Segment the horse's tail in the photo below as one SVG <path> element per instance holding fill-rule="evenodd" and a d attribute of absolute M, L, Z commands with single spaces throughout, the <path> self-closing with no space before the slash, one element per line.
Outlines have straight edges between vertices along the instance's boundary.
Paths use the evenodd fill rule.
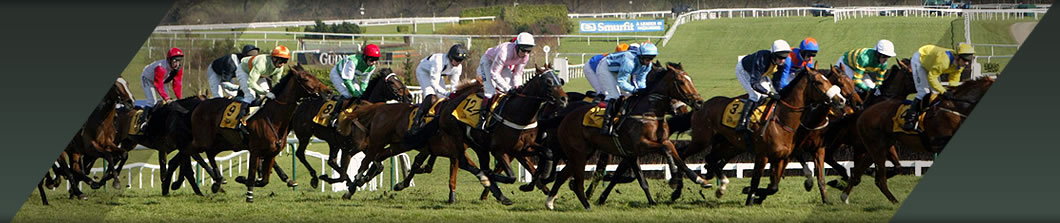
<path fill-rule="evenodd" d="M 671 118 L 667 119 L 667 124 L 671 134 L 678 134 L 686 132 L 691 129 L 691 125 L 692 111 L 687 113 L 673 115 Z"/>

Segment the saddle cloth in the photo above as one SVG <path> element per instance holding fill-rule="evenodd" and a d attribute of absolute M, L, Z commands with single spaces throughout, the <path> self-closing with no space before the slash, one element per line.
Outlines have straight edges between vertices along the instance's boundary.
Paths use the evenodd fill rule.
<path fill-rule="evenodd" d="M 312 120 L 315 123 L 321 125 L 327 125 L 327 121 L 334 112 L 338 101 L 329 99 L 322 104 L 317 113 Z"/>
<path fill-rule="evenodd" d="M 132 115 L 131 116 L 130 125 L 128 129 L 128 134 L 131 135 L 141 135 L 142 133 L 141 128 L 140 128 L 142 123 L 140 123 L 147 120 L 141 120 L 144 110 L 142 109 L 135 109 Z"/>
<path fill-rule="evenodd" d="M 744 108 L 745 103 L 740 99 L 733 99 L 725 108 L 724 112 L 723 110 L 722 124 L 727 127 L 733 128 L 737 127 L 741 118 L 742 112 Z M 754 108 L 750 115 L 751 115 L 749 126 L 757 125 L 759 119 L 761 120 L 767 105 L 770 99 L 763 99 L 764 101 L 756 108 Z"/>
<path fill-rule="evenodd" d="M 437 108 L 440 103 L 446 99 L 444 98 L 436 100 L 431 106 L 423 118 L 423 124 L 428 123 L 432 121 L 436 116 Z M 416 115 L 419 111 L 418 110 L 420 109 L 417 105 L 409 115 L 409 123 L 406 129 L 411 129 L 413 123 Z"/>
<path fill-rule="evenodd" d="M 471 94 L 458 104 L 451 114 L 458 120 L 471 126 L 477 126 L 480 119 L 481 111 L 481 104 L 484 99 L 475 94 Z M 492 100 L 490 107 L 490 111 L 494 110 L 505 95 L 499 93 L 494 100 Z"/>
<path fill-rule="evenodd" d="M 920 123 L 915 131 L 908 131 L 903 128 L 906 120 L 902 117 L 905 112 L 912 106 L 912 102 L 915 98 L 916 94 L 908 94 L 905 101 L 897 108 L 897 112 L 895 114 L 892 118 L 892 131 L 898 133 L 913 134 L 917 134 L 923 131 L 923 119 L 926 113 L 921 112 L 917 118 L 917 122 Z M 930 94 L 928 100 L 934 101 L 938 94 Z"/>

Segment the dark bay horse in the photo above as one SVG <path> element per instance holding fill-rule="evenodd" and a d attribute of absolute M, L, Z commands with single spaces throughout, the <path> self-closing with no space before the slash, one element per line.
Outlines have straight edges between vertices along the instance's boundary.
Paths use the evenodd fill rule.
<path fill-rule="evenodd" d="M 838 111 L 845 111 L 841 108 L 846 104 L 846 99 L 842 96 L 840 87 L 832 85 L 826 76 L 813 69 L 807 69 L 797 73 L 789 85 L 781 91 L 782 98 L 777 102 L 767 103 L 763 121 L 750 137 L 749 142 L 744 135 L 722 124 L 722 118 L 727 106 L 734 98 L 720 96 L 712 98 L 704 103 L 700 109 L 693 113 L 691 118 L 692 142 L 682 153 L 682 157 L 687 157 L 711 147 L 712 149 L 706 157 L 706 168 L 722 183 L 716 191 L 716 196 L 720 198 L 725 192 L 729 181 L 725 175 L 721 173 L 721 168 L 732 158 L 753 148 L 755 160 L 755 168 L 753 176 L 745 205 L 761 202 L 767 196 L 777 191 L 789 155 L 794 149 L 794 133 L 808 107 L 827 105 Z M 765 174 L 764 169 L 767 162 L 774 168 L 769 187 L 763 191 L 758 188 L 761 176 Z M 670 198 L 677 198 L 681 190 L 677 189 Z M 761 197 L 754 199 L 756 194 Z"/>
<path fill-rule="evenodd" d="M 923 131 L 916 134 L 899 133 L 893 131 L 893 118 L 903 100 L 895 99 L 889 99 L 878 103 L 866 109 L 857 121 L 857 131 L 865 147 L 867 155 L 857 160 L 847 187 L 843 191 L 841 197 L 844 202 L 849 202 L 849 195 L 853 187 L 860 182 L 861 176 L 870 164 L 876 167 L 875 178 L 877 187 L 892 203 L 897 204 L 897 200 L 887 187 L 887 178 L 885 169 L 888 153 L 894 150 L 896 144 L 901 145 L 903 149 L 939 153 L 945 146 L 992 84 L 994 79 L 987 77 L 967 81 L 942 94 L 927 107 L 922 121 Z"/>
<path fill-rule="evenodd" d="M 585 114 L 589 112 L 593 105 L 582 105 L 566 115 L 559 127 L 557 136 L 566 160 L 566 165 L 554 183 L 546 202 L 546 207 L 552 211 L 560 186 L 572 176 L 571 187 L 586 210 L 590 208 L 584 189 L 584 167 L 589 155 L 596 151 L 604 152 L 623 157 L 635 157 L 654 152 L 666 154 L 673 173 L 677 176 L 683 171 L 686 177 L 706 187 L 710 183 L 693 172 L 678 155 L 673 144 L 669 140 L 669 131 L 663 116 L 671 110 L 670 99 L 678 99 L 687 103 L 694 104 L 701 99 L 688 74 L 684 72 L 680 64 L 668 63 L 664 69 L 661 74 L 649 75 L 650 82 L 646 88 L 626 99 L 625 104 L 629 105 L 629 113 L 621 115 L 625 121 L 621 121 L 616 125 L 618 137 L 607 136 L 600 134 L 598 129 L 584 126 L 583 121 Z M 681 181 L 680 177 L 674 177 L 676 181 Z M 653 203 L 649 195 L 649 202 Z"/>
<path fill-rule="evenodd" d="M 208 99 L 202 95 L 188 97 L 164 104 L 158 105 L 155 109 L 146 110 L 135 108 L 127 108 L 119 109 L 118 120 L 118 134 L 121 141 L 120 145 L 123 151 L 131 151 L 138 145 L 157 150 L 161 177 L 163 195 L 169 195 L 171 176 L 179 164 L 182 168 L 181 175 L 189 181 L 195 182 L 189 157 L 175 156 L 173 162 L 167 163 L 169 153 L 180 150 L 187 147 L 191 140 L 191 112 L 201 103 Z M 129 134 L 129 129 L 138 110 L 152 113 L 147 117 L 145 129 L 142 129 L 138 135 Z M 190 185 L 196 193 L 202 195 L 196 182 Z M 179 186 L 181 182 L 174 184 Z"/>
<path fill-rule="evenodd" d="M 295 111 L 291 124 L 292 129 L 299 143 L 295 154 L 312 177 L 311 186 L 315 189 L 319 184 L 317 172 L 306 160 L 305 152 L 310 142 L 311 137 L 315 136 L 329 144 L 329 158 L 327 162 L 333 169 L 340 170 L 340 174 L 345 174 L 345 170 L 340 168 L 348 165 L 340 165 L 334 160 L 339 159 L 338 152 L 343 151 L 341 162 L 347 163 L 354 154 L 363 149 L 354 147 L 361 146 L 366 142 L 354 143 L 365 139 L 355 139 L 339 134 L 335 127 L 323 126 L 312 121 L 328 99 L 322 97 L 308 99 L 301 103 Z M 382 68 L 375 77 L 371 79 L 362 97 L 355 103 L 359 104 L 370 103 L 379 103 L 394 100 L 401 103 L 412 103 L 412 95 L 397 75 L 390 68 Z"/>
<path fill-rule="evenodd" d="M 404 137 L 407 131 L 408 115 L 414 107 L 410 105 L 383 105 L 378 107 L 379 112 L 371 111 L 366 108 L 362 111 L 373 114 L 367 118 L 366 129 L 371 129 L 368 147 L 364 150 L 366 157 L 358 170 L 362 172 L 372 163 L 367 175 L 357 174 L 352 185 L 358 186 L 381 172 L 381 161 L 386 158 L 415 148 L 422 153 L 450 158 L 451 162 L 450 202 L 455 202 L 455 176 L 457 168 L 466 170 L 479 177 L 481 183 L 492 191 L 497 199 L 507 205 L 511 203 L 491 181 L 498 178 L 477 168 L 468 158 L 465 152 L 468 144 L 474 148 L 480 159 L 487 167 L 491 153 L 501 161 L 503 155 L 516 153 L 532 144 L 536 136 L 536 113 L 546 103 L 566 103 L 566 94 L 562 91 L 560 81 L 550 69 L 538 68 L 538 75 L 519 88 L 512 91 L 507 103 L 503 103 L 494 117 L 502 126 L 493 127 L 489 134 L 470 127 L 449 114 L 456 109 L 477 109 L 476 105 L 470 105 L 466 108 L 457 108 L 469 95 L 482 92 L 481 82 L 464 83 L 454 92 L 451 99 L 442 102 L 438 105 L 437 118 L 427 125 L 421 133 L 435 134 L 425 138 L 423 145 L 412 148 L 405 141 L 410 139 Z M 403 182 L 395 186 L 395 190 L 403 189 L 415 174 L 422 171 L 412 171 Z M 350 131 L 352 120 L 346 119 L 340 127 L 340 131 Z M 413 166 L 418 166 L 426 156 L 420 155 Z M 353 186 L 346 196 L 353 195 Z M 527 109 L 536 109 L 530 113 Z M 384 150 L 385 145 L 391 146 Z"/>
<path fill-rule="evenodd" d="M 117 105 L 132 106 L 133 100 L 123 79 L 119 78 L 107 91 L 103 98 L 90 114 L 88 118 L 64 150 L 68 156 L 69 166 L 64 172 L 65 176 L 70 182 L 70 196 L 87 199 L 77 186 L 80 181 L 88 182 L 91 188 L 96 189 L 102 187 L 105 181 L 116 177 L 118 173 L 115 169 L 117 161 L 128 155 L 124 151 L 119 149 L 116 139 L 117 135 L 115 124 Z M 98 158 L 104 159 L 107 163 L 104 176 L 100 181 L 96 181 L 88 176 L 92 162 Z"/>
<path fill-rule="evenodd" d="M 227 106 L 235 101 L 230 99 L 216 98 L 205 101 L 193 110 L 191 124 L 193 131 L 191 144 L 187 149 L 181 150 L 180 154 L 195 157 L 197 153 L 206 152 L 211 161 L 206 169 L 215 182 L 213 187 L 218 187 L 223 180 L 216 168 L 217 166 L 213 159 L 220 152 L 230 150 L 248 150 L 250 155 L 248 172 L 245 183 L 247 187 L 246 202 L 253 202 L 253 188 L 263 186 L 268 183 L 275 157 L 286 145 L 286 137 L 289 131 L 290 123 L 298 102 L 305 98 L 328 92 L 328 87 L 308 73 L 299 65 L 295 65 L 278 82 L 270 91 L 277 96 L 274 100 L 266 100 L 256 114 L 247 119 L 245 127 L 250 134 L 245 139 L 237 129 L 224 129 L 219 127 L 221 116 Z M 260 183 L 257 182 L 259 169 L 265 172 Z"/>

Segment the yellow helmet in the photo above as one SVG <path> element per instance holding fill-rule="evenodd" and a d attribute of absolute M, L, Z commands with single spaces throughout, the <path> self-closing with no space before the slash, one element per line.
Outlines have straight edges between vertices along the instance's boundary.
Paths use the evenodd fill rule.
<path fill-rule="evenodd" d="M 964 43 L 960 43 L 958 47 L 958 54 L 974 54 L 974 48 L 970 44 Z"/>

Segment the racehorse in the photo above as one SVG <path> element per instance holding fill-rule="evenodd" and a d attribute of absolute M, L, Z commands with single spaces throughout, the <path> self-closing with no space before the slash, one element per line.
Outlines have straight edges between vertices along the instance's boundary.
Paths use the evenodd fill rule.
<path fill-rule="evenodd" d="M 253 202 L 253 188 L 265 186 L 269 182 L 270 168 L 274 166 L 276 156 L 286 145 L 286 136 L 289 132 L 290 122 L 299 101 L 305 98 L 328 92 L 328 87 L 307 72 L 298 64 L 290 68 L 289 74 L 283 76 L 270 91 L 276 96 L 274 100 L 266 100 L 258 111 L 246 120 L 245 128 L 250 133 L 245 138 L 238 130 L 221 128 L 219 124 L 227 106 L 236 101 L 231 99 L 221 98 L 216 98 L 205 101 L 194 109 L 191 116 L 192 140 L 189 147 L 180 151 L 180 154 L 195 157 L 201 163 L 201 159 L 194 155 L 205 151 L 210 158 L 209 167 L 204 167 L 214 180 L 214 188 L 219 188 L 222 179 L 213 158 L 219 153 L 226 150 L 248 150 L 250 154 L 248 173 L 245 182 L 247 187 L 246 202 Z M 257 182 L 259 169 L 264 172 L 261 182 Z"/>
<path fill-rule="evenodd" d="M 123 79 L 119 78 L 106 93 L 100 103 L 96 106 L 80 129 L 67 146 L 65 150 L 69 160 L 69 167 L 63 172 L 72 185 L 77 185 L 82 181 L 88 182 L 92 189 L 99 189 L 107 179 L 116 177 L 118 173 L 115 169 L 118 160 L 122 159 L 127 154 L 117 146 L 116 136 L 115 121 L 117 105 L 131 106 L 133 99 L 127 88 Z M 103 158 L 107 163 L 103 178 L 99 181 L 95 181 L 87 175 L 91 163 L 98 158 Z M 77 197 L 81 199 L 87 199 L 77 186 L 70 186 L 70 198 Z"/>
<path fill-rule="evenodd" d="M 546 103 L 566 103 L 565 93 L 561 90 L 561 84 L 551 69 L 537 68 L 537 75 L 522 86 L 512 91 L 507 102 L 502 102 L 493 118 L 502 123 L 505 127 L 492 128 L 491 133 L 473 129 L 450 114 L 457 109 L 466 109 L 471 113 L 480 106 L 472 104 L 459 107 L 466 98 L 482 91 L 481 81 L 461 84 L 451 95 L 451 99 L 439 102 L 436 114 L 440 114 L 422 129 L 419 136 L 406 137 L 409 115 L 415 107 L 407 104 L 381 105 L 370 107 L 363 107 L 353 115 L 343 119 L 339 128 L 339 132 L 352 132 L 354 120 L 368 120 L 364 125 L 358 124 L 358 129 L 369 129 L 369 143 L 364 152 L 365 158 L 358 171 L 368 173 L 355 175 L 350 190 L 343 198 L 347 198 L 355 192 L 354 187 L 361 185 L 382 171 L 382 159 L 416 148 L 422 153 L 451 158 L 450 190 L 449 203 L 455 202 L 455 181 L 458 168 L 466 170 L 479 177 L 480 183 L 491 190 L 501 203 L 509 206 L 512 202 L 502 194 L 497 186 L 491 182 L 495 177 L 475 166 L 465 154 L 466 145 L 472 145 L 480 159 L 487 167 L 490 153 L 502 160 L 500 156 L 524 149 L 532 143 L 537 133 L 535 128 L 526 128 L 536 125 L 536 112 Z M 403 189 L 415 174 L 422 171 L 412 171 L 403 182 L 395 186 L 395 190 Z M 421 143 L 407 143 L 408 138 L 421 137 L 426 140 Z M 425 156 L 416 156 L 420 164 Z M 534 113 L 526 112 L 528 109 L 536 109 Z M 385 145 L 391 146 L 384 150 Z"/>
<path fill-rule="evenodd" d="M 894 131 L 894 120 L 889 117 L 894 117 L 903 100 L 895 99 L 889 99 L 878 103 L 866 109 L 857 121 L 857 131 L 865 147 L 867 155 L 857 160 L 847 187 L 843 191 L 841 197 L 845 203 L 849 203 L 849 195 L 853 187 L 860 183 L 861 176 L 870 164 L 874 164 L 876 169 L 875 176 L 876 184 L 880 191 L 893 203 L 897 205 L 898 201 L 888 189 L 885 163 L 889 152 L 893 150 L 896 144 L 900 144 L 903 149 L 939 153 L 971 112 L 995 80 L 988 77 L 983 77 L 965 82 L 940 95 L 938 99 L 929 102 L 931 106 L 925 106 L 926 110 L 923 114 L 922 129 L 915 134 Z"/>
<path fill-rule="evenodd" d="M 337 170 L 342 174 L 347 173 L 342 167 L 349 165 L 340 165 L 335 161 L 338 157 L 338 152 L 343 150 L 342 162 L 348 163 L 351 156 L 362 149 L 355 147 L 366 143 L 355 143 L 355 141 L 363 141 L 363 139 L 357 140 L 339 134 L 334 127 L 319 125 L 312 120 L 319 113 L 324 103 L 328 101 L 325 97 L 308 99 L 301 103 L 295 111 L 291 124 L 292 129 L 299 143 L 295 154 L 308 171 L 312 179 L 311 186 L 315 189 L 319 184 L 316 170 L 306 161 L 305 152 L 310 142 L 311 137 L 315 136 L 329 144 L 329 154 L 328 165 Z M 382 68 L 375 77 L 370 80 L 364 94 L 354 103 L 359 104 L 384 102 L 395 100 L 401 103 L 412 103 L 412 95 L 396 74 L 389 68 Z M 326 110 L 327 114 L 337 114 Z"/>
<path fill-rule="evenodd" d="M 571 187 L 586 210 L 590 209 L 584 189 L 584 176 L 583 169 L 590 154 L 597 150 L 624 157 L 634 157 L 653 152 L 666 153 L 672 172 L 678 176 L 683 171 L 688 178 L 704 186 L 709 186 L 708 182 L 693 172 L 678 155 L 673 144 L 669 140 L 669 130 L 663 117 L 671 108 L 671 98 L 694 104 L 701 99 L 696 91 L 688 74 L 684 72 L 680 64 L 668 63 L 665 69 L 652 71 L 663 73 L 648 76 L 650 82 L 646 88 L 625 99 L 629 113 L 620 115 L 621 120 L 615 124 L 618 137 L 602 135 L 598 129 L 584 126 L 583 119 L 593 106 L 589 105 L 582 105 L 566 115 L 560 125 L 557 136 L 563 152 L 567 160 L 566 166 L 555 181 L 546 202 L 546 207 L 552 211 L 560 187 L 568 178 L 573 177 Z M 649 203 L 653 203 L 649 195 Z M 675 177 L 677 182 L 681 178 Z"/>
<path fill-rule="evenodd" d="M 741 134 L 734 129 L 722 125 L 722 119 L 728 105 L 734 98 L 719 96 L 706 101 L 691 117 L 692 142 L 682 153 L 682 157 L 687 157 L 704 150 L 709 146 L 713 149 L 706 156 L 706 166 L 721 184 L 714 194 L 720 198 L 725 192 L 729 181 L 725 175 L 721 173 L 721 168 L 732 158 L 739 154 L 750 150 L 754 153 L 755 167 L 750 188 L 746 191 L 748 195 L 745 205 L 762 202 L 767 196 L 776 192 L 790 153 L 794 150 L 793 140 L 795 129 L 799 127 L 801 118 L 809 107 L 826 105 L 840 112 L 847 100 L 841 93 L 840 87 L 832 85 L 826 76 L 813 69 L 804 69 L 796 75 L 787 87 L 781 90 L 781 99 L 765 105 L 766 109 L 763 113 L 764 119 L 752 134 Z M 761 191 L 758 187 L 766 162 L 773 167 L 770 184 L 767 189 Z M 670 198 L 675 199 L 680 196 L 680 185 Z M 756 194 L 761 196 L 754 200 Z"/>
<path fill-rule="evenodd" d="M 132 151 L 138 144 L 158 151 L 159 168 L 161 172 L 162 194 L 169 195 L 171 176 L 175 172 L 177 165 L 181 165 L 181 176 L 193 182 L 195 181 L 192 171 L 190 159 L 183 156 L 173 157 L 174 162 L 167 163 L 168 153 L 186 148 L 191 140 L 190 112 L 207 99 L 204 95 L 197 95 L 188 97 L 164 104 L 159 105 L 155 109 L 146 110 L 131 108 L 119 109 L 118 120 L 118 135 L 120 142 L 120 146 L 123 151 Z M 145 129 L 140 130 L 140 134 L 130 134 L 130 128 L 138 110 L 151 113 L 147 117 Z M 202 195 L 196 182 L 190 185 L 196 193 Z M 173 186 L 173 189 L 181 185 L 182 181 L 178 180 Z M 124 159 L 119 166 L 124 166 Z"/>

